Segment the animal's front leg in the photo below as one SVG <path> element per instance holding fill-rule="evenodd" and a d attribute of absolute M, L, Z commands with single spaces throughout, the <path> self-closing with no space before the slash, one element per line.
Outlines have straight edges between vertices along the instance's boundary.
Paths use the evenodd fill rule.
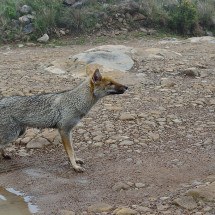
<path fill-rule="evenodd" d="M 84 168 L 80 166 L 76 163 L 76 159 L 74 151 L 72 144 L 70 135 L 70 131 L 65 130 L 63 129 L 59 129 L 59 133 L 60 133 L 63 144 L 70 161 L 72 166 L 73 167 L 75 171 L 79 172 L 83 172 L 84 170 Z"/>
<path fill-rule="evenodd" d="M 77 164 L 78 162 L 78 164 L 83 165 L 84 163 L 84 161 L 82 159 L 78 158 L 75 156 L 75 160 Z"/>

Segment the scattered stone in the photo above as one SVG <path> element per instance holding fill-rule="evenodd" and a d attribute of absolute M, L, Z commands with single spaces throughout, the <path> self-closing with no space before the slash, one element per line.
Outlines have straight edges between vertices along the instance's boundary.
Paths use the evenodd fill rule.
<path fill-rule="evenodd" d="M 102 142 L 97 142 L 93 143 L 93 146 L 96 147 L 100 147 L 104 145 L 104 143 Z"/>
<path fill-rule="evenodd" d="M 145 143 L 141 142 L 139 143 L 138 144 L 145 148 L 149 146 Z"/>
<path fill-rule="evenodd" d="M 200 71 L 200 76 L 201 78 L 205 78 L 205 77 L 209 76 L 210 73 L 207 71 Z"/>
<path fill-rule="evenodd" d="M 170 198 L 168 197 L 160 197 L 160 200 L 163 201 L 168 200 Z"/>
<path fill-rule="evenodd" d="M 102 135 L 98 135 L 92 139 L 95 141 L 100 141 L 105 137 Z"/>
<path fill-rule="evenodd" d="M 65 31 L 61 29 L 59 32 L 61 35 L 66 35 L 66 32 Z"/>
<path fill-rule="evenodd" d="M 165 71 L 170 73 L 174 71 L 174 69 L 169 67 L 170 68 L 166 68 Z"/>
<path fill-rule="evenodd" d="M 24 149 L 23 148 L 19 149 L 20 150 L 16 153 L 20 156 L 23 157 L 30 156 L 30 154 Z"/>
<path fill-rule="evenodd" d="M 46 71 L 50 72 L 54 74 L 58 74 L 58 75 L 66 73 L 67 72 L 59 68 L 57 68 L 54 66 L 50 66 L 46 68 L 45 67 L 45 71 Z"/>
<path fill-rule="evenodd" d="M 135 116 L 133 114 L 127 113 L 122 113 L 119 118 L 121 120 L 135 120 Z"/>
<path fill-rule="evenodd" d="M 136 206 L 135 209 L 139 212 L 143 213 L 147 212 L 151 212 L 151 209 L 147 207 L 141 206 Z"/>
<path fill-rule="evenodd" d="M 146 187 L 146 184 L 142 183 L 135 183 L 135 187 L 137 188 L 141 188 Z"/>
<path fill-rule="evenodd" d="M 168 78 L 162 78 L 161 81 L 161 86 L 165 88 L 171 88 L 175 86 L 177 84 L 170 79 Z"/>
<path fill-rule="evenodd" d="M 172 121 L 177 124 L 181 123 L 182 121 L 181 120 L 176 118 L 177 119 L 173 119 Z"/>
<path fill-rule="evenodd" d="M 154 29 L 148 29 L 148 30 L 147 34 L 150 35 L 152 35 L 156 34 L 157 31 Z"/>
<path fill-rule="evenodd" d="M 23 48 L 25 46 L 22 44 L 18 44 L 19 49 L 20 48 Z"/>
<path fill-rule="evenodd" d="M 75 215 L 75 212 L 68 210 L 61 210 L 60 213 L 60 215 Z"/>
<path fill-rule="evenodd" d="M 37 39 L 38 42 L 43 43 L 47 43 L 49 41 L 49 37 L 48 34 L 44 34 L 43 36 Z"/>
<path fill-rule="evenodd" d="M 92 205 L 89 207 L 88 208 L 88 212 L 93 213 L 91 212 L 95 213 L 110 212 L 108 211 L 112 210 L 113 207 L 111 205 L 104 203 L 99 203 Z"/>
<path fill-rule="evenodd" d="M 211 105 L 215 105 L 215 99 L 210 99 L 209 104 Z"/>
<path fill-rule="evenodd" d="M 50 142 L 47 140 L 41 137 L 37 137 L 39 138 L 36 138 L 30 141 L 26 146 L 26 148 L 31 149 L 38 149 L 43 148 L 48 145 L 50 145 Z"/>
<path fill-rule="evenodd" d="M 29 47 L 34 47 L 38 45 L 32 42 L 27 42 L 25 45 Z"/>
<path fill-rule="evenodd" d="M 140 31 L 147 34 L 148 32 L 148 30 L 142 27 L 139 29 Z"/>
<path fill-rule="evenodd" d="M 176 205 L 177 205 L 188 210 L 192 210 L 196 208 L 197 207 L 197 203 L 195 201 L 192 196 L 185 196 L 175 199 L 173 203 Z"/>
<path fill-rule="evenodd" d="M 148 134 L 150 138 L 154 141 L 155 141 L 159 140 L 160 136 L 159 134 L 150 132 L 149 134 Z"/>
<path fill-rule="evenodd" d="M 209 183 L 215 182 L 215 175 L 212 175 L 208 176 L 205 180 L 205 182 L 211 182 Z"/>
<path fill-rule="evenodd" d="M 160 211 L 164 211 L 168 209 L 169 207 L 169 205 L 157 204 L 157 210 Z"/>
<path fill-rule="evenodd" d="M 136 215 L 138 212 L 132 209 L 128 208 L 116 208 L 118 209 L 114 210 L 113 214 L 116 215 Z"/>
<path fill-rule="evenodd" d="M 129 146 L 134 144 L 134 142 L 132 141 L 127 140 L 123 140 L 122 143 L 121 141 L 119 145 L 122 146 Z"/>
<path fill-rule="evenodd" d="M 206 186 L 202 186 L 194 189 L 192 189 L 187 192 L 187 195 L 191 196 L 196 199 L 201 199 L 207 202 L 207 201 L 210 202 L 210 201 L 215 202 L 215 182 L 212 183 Z"/>
<path fill-rule="evenodd" d="M 128 162 L 132 162 L 134 160 L 131 158 L 127 158 L 126 161 Z"/>
<path fill-rule="evenodd" d="M 126 190 L 130 188 L 131 187 L 127 184 L 122 182 L 118 182 L 111 188 L 115 191 Z"/>

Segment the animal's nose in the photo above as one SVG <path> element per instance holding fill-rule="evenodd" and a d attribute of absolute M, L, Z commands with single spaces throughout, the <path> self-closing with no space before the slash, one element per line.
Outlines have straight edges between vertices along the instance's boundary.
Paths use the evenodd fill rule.
<path fill-rule="evenodd" d="M 124 86 L 125 90 L 127 90 L 129 88 L 126 86 Z"/>

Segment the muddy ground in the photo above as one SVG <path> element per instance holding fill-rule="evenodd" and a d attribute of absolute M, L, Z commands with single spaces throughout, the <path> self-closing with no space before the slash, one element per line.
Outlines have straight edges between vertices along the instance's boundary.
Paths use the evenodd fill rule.
<path fill-rule="evenodd" d="M 132 214 L 165 214 L 173 215 L 188 214 L 215 214 L 215 208 L 213 203 L 195 199 L 197 205 L 191 209 L 173 204 L 174 200 L 181 197 L 190 189 L 204 184 L 207 177 L 215 174 L 215 145 L 214 141 L 215 119 L 214 111 L 215 103 L 215 44 L 206 42 L 192 43 L 186 40 L 180 43 L 170 42 L 161 42 L 161 40 L 134 39 L 129 41 L 109 41 L 108 44 L 121 44 L 144 49 L 153 47 L 172 51 L 182 54 L 178 57 L 150 58 L 136 63 L 131 72 L 124 74 L 117 80 L 128 85 L 129 91 L 124 95 L 108 97 L 98 103 L 73 131 L 73 140 L 78 157 L 82 158 L 85 162 L 84 166 L 87 170 L 83 173 L 77 173 L 73 171 L 68 163 L 67 157 L 61 144 L 51 144 L 40 149 L 26 149 L 24 143 L 20 140 L 7 149 L 12 155 L 12 160 L 2 160 L 0 164 L 0 186 L 4 188 L 11 187 L 32 197 L 32 202 L 38 206 L 39 210 L 38 214 L 65 214 L 72 210 L 77 214 L 90 214 L 89 206 L 99 203 L 106 203 L 112 206 L 111 211 L 102 214 L 113 214 L 114 209 L 124 206 L 134 210 Z M 64 60 L 69 56 L 96 46 L 91 44 L 79 46 L 71 45 L 56 47 L 41 46 L 20 48 L 12 46 L 4 46 L 0 48 L 0 91 L 3 96 L 37 94 L 43 92 L 52 92 L 69 89 L 81 81 L 71 75 L 72 71 L 62 75 L 52 74 L 42 69 L 43 65 L 47 65 L 53 60 L 60 59 Z M 45 131 L 33 130 L 38 136 Z M 188 75 L 184 75 L 184 71 L 188 71 Z"/>

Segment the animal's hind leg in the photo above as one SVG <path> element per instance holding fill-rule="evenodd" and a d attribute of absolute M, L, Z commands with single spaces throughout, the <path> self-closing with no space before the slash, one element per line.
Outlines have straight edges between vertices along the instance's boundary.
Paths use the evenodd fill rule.
<path fill-rule="evenodd" d="M 14 123 L 11 127 L 11 125 L 7 126 L 9 125 L 4 126 L 0 126 L 0 153 L 4 159 L 12 159 L 10 158 L 12 157 L 5 153 L 5 152 L 3 148 L 4 147 L 8 144 L 15 140 L 16 139 L 25 132 L 25 128 L 18 125 Z"/>

